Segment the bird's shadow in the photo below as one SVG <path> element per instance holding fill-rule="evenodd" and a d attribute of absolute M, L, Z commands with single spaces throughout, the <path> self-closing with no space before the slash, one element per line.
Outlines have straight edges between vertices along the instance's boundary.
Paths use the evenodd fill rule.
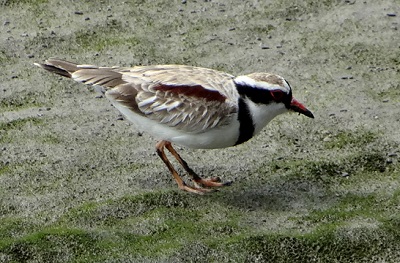
<path fill-rule="evenodd" d="M 225 206 L 235 207 L 241 210 L 248 210 L 289 211 L 312 208 L 316 208 L 328 205 L 337 200 L 337 196 L 331 193 L 328 186 L 322 180 L 310 180 L 306 177 L 302 178 L 301 177 L 291 178 L 283 175 L 280 179 L 279 176 L 270 181 L 266 180 L 243 182 L 239 181 L 233 182 L 231 186 L 223 188 L 216 192 L 209 194 L 207 198 L 221 203 Z"/>

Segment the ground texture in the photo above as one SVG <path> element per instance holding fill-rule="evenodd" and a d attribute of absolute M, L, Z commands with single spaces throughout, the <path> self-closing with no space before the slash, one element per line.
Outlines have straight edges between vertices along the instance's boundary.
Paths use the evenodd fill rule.
<path fill-rule="evenodd" d="M 400 16 L 400 0 L 298 0 L 242 1 L 238 0 L 156 1 L 123 1 L 0 0 L 0 262 L 400 262 Z M 198 196 L 179 191 L 164 165 L 154 152 L 155 139 L 133 128 L 100 94 L 85 86 L 47 73 L 32 65 L 49 57 L 57 57 L 86 64 L 109 65 L 188 64 L 222 70 L 236 75 L 260 71 L 273 72 L 284 76 L 291 84 L 297 99 L 305 103 L 317 118 L 312 119 L 292 114 L 278 117 L 255 138 L 243 145 L 223 150 L 194 150 L 182 148 L 181 153 L 197 173 L 234 181 L 233 185 L 213 194 Z"/>

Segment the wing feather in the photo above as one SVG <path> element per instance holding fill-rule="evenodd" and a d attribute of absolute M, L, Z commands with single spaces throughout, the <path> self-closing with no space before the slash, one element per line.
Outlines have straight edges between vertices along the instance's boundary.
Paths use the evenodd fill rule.
<path fill-rule="evenodd" d="M 121 105 L 135 113 L 176 129 L 188 132 L 199 133 L 216 126 L 228 124 L 233 116 L 238 111 L 237 107 L 238 93 L 233 82 L 234 76 L 210 69 L 189 66 L 171 65 L 141 66 L 131 68 L 109 67 L 99 67 L 91 65 L 80 65 L 57 59 L 53 59 L 39 66 L 56 73 L 90 85 L 100 85 L 107 89 L 106 96 L 115 104 Z"/>
<path fill-rule="evenodd" d="M 118 71 L 122 75 L 121 78 L 125 83 L 124 88 L 128 86 L 138 92 L 135 97 L 136 107 L 132 107 L 132 101 L 121 99 L 117 102 L 129 106 L 135 113 L 143 115 L 150 119 L 177 129 L 195 133 L 199 133 L 218 126 L 228 124 L 237 111 L 237 103 L 238 95 L 233 80 L 234 77 L 228 74 L 208 69 L 186 66 L 164 65 L 148 66 L 130 68 L 112 69 Z M 113 92 L 118 92 L 119 86 L 113 88 Z"/>

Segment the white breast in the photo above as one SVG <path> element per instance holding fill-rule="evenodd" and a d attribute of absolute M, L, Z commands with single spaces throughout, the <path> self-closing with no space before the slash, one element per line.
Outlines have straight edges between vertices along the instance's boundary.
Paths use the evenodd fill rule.
<path fill-rule="evenodd" d="M 128 108 L 111 100 L 114 106 L 130 121 L 136 126 L 138 130 L 142 130 L 160 140 L 166 140 L 187 147 L 199 149 L 209 149 L 229 147 L 235 145 L 239 135 L 239 123 L 237 119 L 237 114 L 232 114 L 232 120 L 226 125 L 216 127 L 201 133 L 190 133 L 178 130 L 145 117 L 137 114 L 133 112 Z"/>

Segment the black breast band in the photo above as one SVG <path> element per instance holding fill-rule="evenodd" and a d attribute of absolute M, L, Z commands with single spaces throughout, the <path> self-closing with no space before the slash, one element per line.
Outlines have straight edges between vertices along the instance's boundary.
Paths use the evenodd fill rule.
<path fill-rule="evenodd" d="M 251 114 L 248 106 L 244 99 L 240 97 L 238 102 L 239 102 L 238 120 L 240 124 L 239 131 L 239 135 L 238 139 L 235 144 L 236 145 L 240 144 L 247 141 L 253 137 L 255 128 Z"/>

